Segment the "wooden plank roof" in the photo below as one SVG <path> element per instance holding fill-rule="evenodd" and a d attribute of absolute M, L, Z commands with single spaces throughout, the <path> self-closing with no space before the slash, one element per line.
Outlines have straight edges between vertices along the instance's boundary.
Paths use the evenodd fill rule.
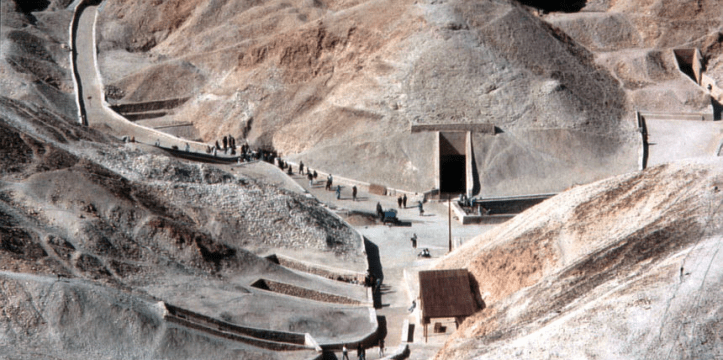
<path fill-rule="evenodd" d="M 467 269 L 454 269 L 452 270 L 441 270 L 419 271 L 419 280 L 422 316 L 424 319 L 468 316 L 476 312 L 477 308 L 471 289 Z"/>

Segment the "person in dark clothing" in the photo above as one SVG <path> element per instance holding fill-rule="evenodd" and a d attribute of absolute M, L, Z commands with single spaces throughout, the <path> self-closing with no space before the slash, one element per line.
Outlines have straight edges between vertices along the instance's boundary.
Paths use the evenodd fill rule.
<path fill-rule="evenodd" d="M 407 204 L 407 197 L 405 193 L 402 198 L 403 209 L 404 207 L 406 210 Z"/>
<path fill-rule="evenodd" d="M 217 139 L 215 143 L 215 148 L 218 150 L 222 149 L 221 148 Z"/>
<path fill-rule="evenodd" d="M 402 206 L 402 198 L 401 196 L 397 198 L 398 207 L 401 208 Z"/>
<path fill-rule="evenodd" d="M 377 217 L 378 217 L 383 220 L 384 215 L 382 207 L 380 203 L 378 202 L 376 206 L 376 211 Z"/>
<path fill-rule="evenodd" d="M 318 174 L 316 170 L 313 171 L 313 177 L 315 181 L 318 177 Z"/>
<path fill-rule="evenodd" d="M 310 187 L 313 186 L 313 175 L 309 172 L 307 172 L 307 178 L 309 181 L 309 185 Z"/>
<path fill-rule="evenodd" d="M 299 174 L 302 175 L 304 174 L 304 166 L 303 161 L 300 161 L 299 166 Z"/>
<path fill-rule="evenodd" d="M 352 195 L 353 201 L 356 201 L 357 195 L 357 188 L 358 187 L 354 186 L 352 188 Z"/>
<path fill-rule="evenodd" d="M 227 149 L 228 141 L 228 139 L 225 135 L 222 140 L 223 147 L 224 153 Z"/>

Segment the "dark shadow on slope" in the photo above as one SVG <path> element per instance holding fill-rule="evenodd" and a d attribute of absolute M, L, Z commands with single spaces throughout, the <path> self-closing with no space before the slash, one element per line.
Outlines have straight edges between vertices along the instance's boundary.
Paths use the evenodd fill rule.
<path fill-rule="evenodd" d="M 711 97 L 711 102 L 713 107 L 714 117 L 713 117 L 715 121 L 718 121 L 722 119 L 721 114 L 722 116 L 723 110 L 723 105 L 719 102 L 712 98 Z"/>
<path fill-rule="evenodd" d="M 552 2 L 544 0 L 520 0 L 520 4 L 526 5 L 549 12 L 565 12 L 567 13 L 578 12 L 584 8 L 588 0 L 570 0 L 552 1 Z"/>
<path fill-rule="evenodd" d="M 378 246 L 370 241 L 365 237 L 364 240 L 368 261 L 369 267 L 369 272 L 375 279 L 379 279 L 383 282 L 384 277 L 381 263 L 380 259 L 379 250 Z M 370 284 L 372 285 L 373 297 L 374 308 L 382 308 L 382 296 L 381 291 L 375 291 L 375 284 Z"/>

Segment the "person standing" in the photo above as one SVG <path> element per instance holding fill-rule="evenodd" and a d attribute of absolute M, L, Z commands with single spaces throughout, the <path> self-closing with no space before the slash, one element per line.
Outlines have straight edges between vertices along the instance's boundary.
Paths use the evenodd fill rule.
<path fill-rule="evenodd" d="M 352 193 L 353 201 L 356 201 L 357 195 L 357 188 L 358 187 L 354 186 L 352 188 Z"/>
<path fill-rule="evenodd" d="M 336 199 L 339 200 L 340 200 L 341 189 L 339 184 L 338 186 L 337 184 L 336 191 Z"/>
<path fill-rule="evenodd" d="M 364 348 L 363 347 L 361 343 L 361 342 L 358 344 L 357 351 L 358 360 L 365 360 Z"/>
<path fill-rule="evenodd" d="M 309 172 L 307 172 L 307 178 L 309 181 L 309 187 L 312 187 L 313 185 L 313 175 Z"/>
<path fill-rule="evenodd" d="M 402 198 L 401 196 L 397 198 L 398 208 L 401 208 L 402 206 Z"/>
<path fill-rule="evenodd" d="M 224 153 L 226 152 L 228 144 L 228 140 L 227 136 L 224 136 L 222 140 L 223 147 Z"/>
<path fill-rule="evenodd" d="M 302 175 L 304 174 L 304 165 L 303 161 L 300 161 L 299 166 L 299 174 Z"/>
<path fill-rule="evenodd" d="M 414 233 L 410 240 L 413 248 L 417 249 L 417 235 L 418 234 Z"/>
<path fill-rule="evenodd" d="M 405 193 L 402 198 L 403 208 L 405 208 L 406 210 L 407 204 L 407 197 Z"/>
<path fill-rule="evenodd" d="M 383 210 L 381 204 L 378 202 L 376 206 L 376 212 L 378 218 L 383 219 Z"/>
<path fill-rule="evenodd" d="M 420 217 L 421 215 L 422 217 L 424 212 L 422 200 L 418 202 L 419 213 Z"/>
<path fill-rule="evenodd" d="M 348 351 L 348 350 L 345 344 L 343 344 L 342 351 L 342 360 L 349 360 Z"/>

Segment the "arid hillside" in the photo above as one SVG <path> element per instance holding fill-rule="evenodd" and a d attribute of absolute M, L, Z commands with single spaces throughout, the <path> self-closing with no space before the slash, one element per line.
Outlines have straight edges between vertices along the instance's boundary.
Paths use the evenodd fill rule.
<path fill-rule="evenodd" d="M 172 116 L 177 122 L 192 122 L 204 141 L 211 141 L 229 133 L 259 146 L 272 146 L 283 154 L 329 172 L 422 192 L 434 187 L 434 138 L 432 133 L 410 133 L 412 124 L 448 124 L 471 123 L 494 124 L 499 130 L 495 137 L 477 136 L 474 141 L 475 158 L 483 195 L 503 195 L 560 191 L 569 186 L 636 169 L 640 144 L 633 115 L 636 103 L 617 76 L 599 61 L 596 52 L 541 18 L 534 9 L 509 0 L 423 2 L 374 0 L 350 2 L 333 1 L 303 2 L 189 1 L 154 4 L 144 1 L 107 1 L 99 7 L 98 35 L 100 69 L 109 101 L 121 103 L 190 97 Z M 701 108 L 686 99 L 672 104 L 682 111 Z"/>
<path fill-rule="evenodd" d="M 711 111 L 711 106 L 720 107 L 721 98 L 712 104 L 708 92 L 679 70 L 673 49 L 699 48 L 703 57 L 704 71 L 721 84 L 723 80 L 723 18 L 719 1 L 643 1 L 627 0 L 623 1 L 601 1 L 589 2 L 579 13 L 552 13 L 542 16 L 544 20 L 559 28 L 580 44 L 596 54 L 596 62 L 609 70 L 622 84 L 631 102 L 638 110 L 656 112 L 690 112 Z"/>
<path fill-rule="evenodd" d="M 67 2 L 33 2 L 37 7 L 3 0 L 0 64 L 0 262 L 0 355 L 12 358 L 122 358 L 135 357 L 207 359 L 230 358 L 309 358 L 316 354 L 313 347 L 296 344 L 300 351 L 282 354 L 256 338 L 239 342 L 170 321 L 168 311 L 161 301 L 223 322 L 279 332 L 309 333 L 326 342 L 339 342 L 338 337 L 372 331 L 367 324 L 356 329 L 341 328 L 339 324 L 369 322 L 368 308 L 314 303 L 251 287 L 259 278 L 366 300 L 365 288 L 294 271 L 260 256 L 279 252 L 310 251 L 309 259 L 326 258 L 326 265 L 346 264 L 348 269 L 362 273 L 367 265 L 360 237 L 346 223 L 321 207 L 318 201 L 242 174 L 244 169 L 178 161 L 156 147 L 126 143 L 79 124 L 67 46 L 72 9 Z M 257 163 L 255 172 L 278 170 L 270 164 Z M 330 325 L 317 322 L 321 316 L 339 320 Z M 270 308 L 281 308 L 260 318 Z"/>
<path fill-rule="evenodd" d="M 673 163 L 571 189 L 523 213 L 507 223 L 465 244 L 438 263 L 437 268 L 467 268 L 486 307 L 465 322 L 436 357 L 440 359 L 461 358 L 491 359 L 510 358 L 705 358 L 718 356 L 723 345 L 721 323 L 720 288 L 723 271 L 720 254 L 723 213 L 723 169 L 718 161 Z"/>

